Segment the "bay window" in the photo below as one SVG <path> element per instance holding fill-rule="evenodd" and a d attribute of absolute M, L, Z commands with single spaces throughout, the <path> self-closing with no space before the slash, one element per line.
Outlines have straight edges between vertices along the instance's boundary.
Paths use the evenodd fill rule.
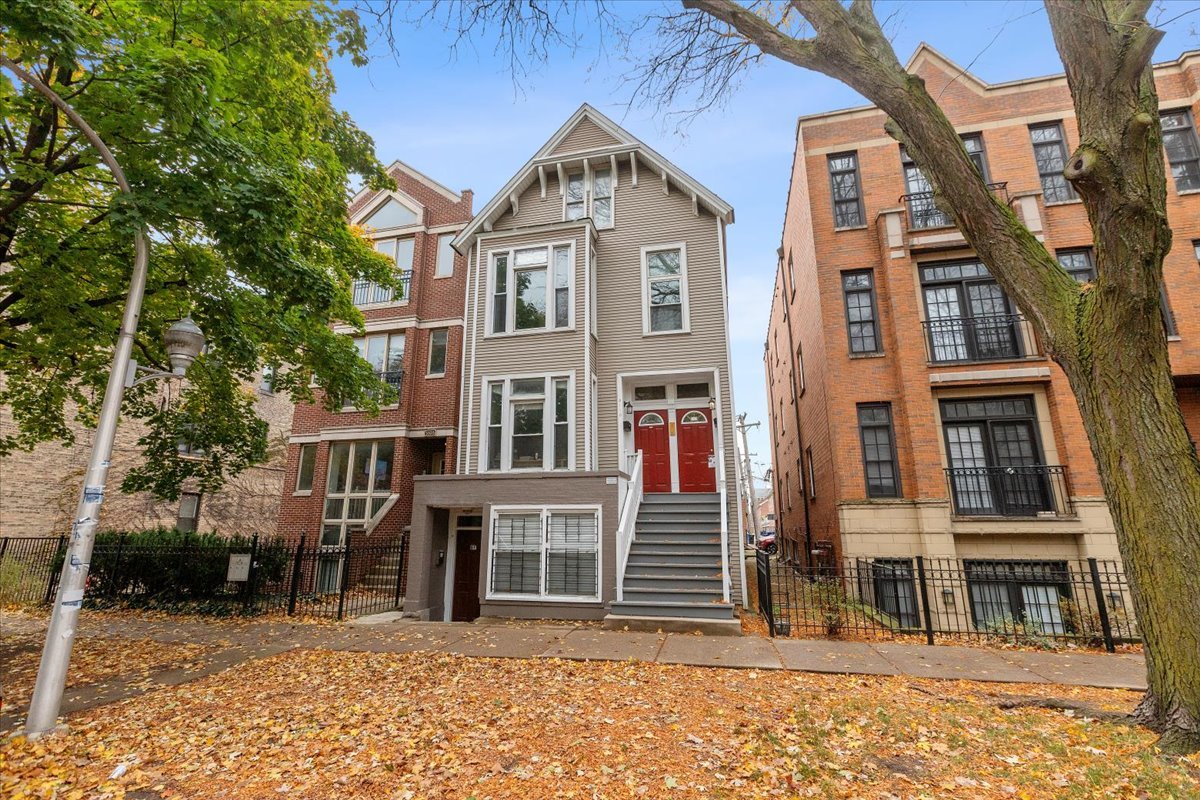
<path fill-rule="evenodd" d="M 339 591 L 345 553 L 339 549 L 346 546 L 348 532 L 363 532 L 370 519 L 382 511 L 391 494 L 394 452 L 394 440 L 368 440 L 351 442 L 337 441 L 330 443 L 326 495 L 323 512 L 321 543 L 323 551 L 318 561 L 316 588 L 319 594 Z"/>
<path fill-rule="evenodd" d="M 484 404 L 487 410 L 484 436 L 485 450 L 483 462 L 486 470 L 499 471 L 518 470 L 569 469 L 571 465 L 571 379 L 567 376 L 540 376 L 525 378 L 511 378 L 489 381 L 486 386 Z"/>
<path fill-rule="evenodd" d="M 492 598 L 515 597 L 523 599 L 539 598 L 599 600 L 599 510 L 594 508 L 537 508 L 499 509 L 493 511 L 488 588 L 488 596 Z"/>
<path fill-rule="evenodd" d="M 491 319 L 488 329 L 492 334 L 572 328 L 572 273 L 573 247 L 569 242 L 521 249 L 493 254 L 489 311 Z"/>

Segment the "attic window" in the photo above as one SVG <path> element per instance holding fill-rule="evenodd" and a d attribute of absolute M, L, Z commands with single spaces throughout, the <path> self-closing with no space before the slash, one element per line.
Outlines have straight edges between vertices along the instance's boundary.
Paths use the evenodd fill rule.
<path fill-rule="evenodd" d="M 412 225 L 419 222 L 419 216 L 412 210 L 394 199 L 390 199 L 363 222 L 365 226 L 377 229 L 391 228 Z"/>
<path fill-rule="evenodd" d="M 590 181 L 586 181 L 583 173 L 568 175 L 564 200 L 564 221 L 573 221 L 589 216 L 597 228 L 611 228 L 613 224 L 613 185 L 611 169 L 595 169 L 590 175 Z"/>

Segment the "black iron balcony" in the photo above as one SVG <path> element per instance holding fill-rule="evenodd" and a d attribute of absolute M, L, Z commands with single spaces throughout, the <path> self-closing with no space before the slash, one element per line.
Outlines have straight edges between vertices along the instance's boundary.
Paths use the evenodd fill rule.
<path fill-rule="evenodd" d="M 354 305 L 359 306 L 382 303 L 403 302 L 409 300 L 413 270 L 405 270 L 400 272 L 400 281 L 401 292 L 398 299 L 391 287 L 386 287 L 367 280 L 357 280 L 353 283 L 352 294 Z"/>
<path fill-rule="evenodd" d="M 954 467 L 945 469 L 956 516 L 1043 517 L 1074 517 L 1066 470 L 1064 466 L 1028 465 L 1022 466 Z"/>
<path fill-rule="evenodd" d="M 928 362 L 932 364 L 985 362 L 1017 359 L 1036 354 L 1036 342 L 1032 328 L 1025 318 L 1019 313 L 970 317 L 944 317 L 923 321 Z"/>
<path fill-rule="evenodd" d="M 930 191 L 903 194 L 899 200 L 907 205 L 909 216 L 909 225 L 911 230 L 920 230 L 954 226 L 953 219 L 937 207 L 934 200 L 934 193 Z M 998 182 L 987 184 L 988 188 L 1004 202 L 1008 203 L 1007 182 Z"/>
<path fill-rule="evenodd" d="M 382 383 L 386 384 L 394 389 L 396 393 L 396 398 L 395 402 L 398 403 L 402 394 L 402 390 L 404 375 L 404 370 L 399 369 L 397 370 L 389 370 L 377 371 L 376 375 Z M 378 399 L 383 393 L 372 390 L 372 396 Z"/>

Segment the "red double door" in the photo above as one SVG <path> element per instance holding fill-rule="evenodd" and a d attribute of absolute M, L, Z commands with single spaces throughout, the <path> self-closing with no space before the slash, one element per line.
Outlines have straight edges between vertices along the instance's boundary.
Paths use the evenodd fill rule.
<path fill-rule="evenodd" d="M 643 488 L 645 492 L 671 492 L 673 465 L 677 468 L 680 492 L 716 492 L 714 433 L 710 409 L 676 409 L 674 421 L 667 409 L 636 411 L 634 421 L 634 447 L 643 453 Z M 672 463 L 671 438 L 674 434 L 676 441 L 676 464 Z"/>

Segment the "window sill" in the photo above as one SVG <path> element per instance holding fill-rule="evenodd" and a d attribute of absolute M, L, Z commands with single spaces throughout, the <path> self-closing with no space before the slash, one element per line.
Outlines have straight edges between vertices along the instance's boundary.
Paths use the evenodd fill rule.
<path fill-rule="evenodd" d="M 1045 202 L 1044 205 L 1049 208 L 1050 207 L 1077 205 L 1082 205 L 1083 201 L 1079 198 L 1064 201 L 1050 202 Z"/>
<path fill-rule="evenodd" d="M 293 497 L 308 497 L 312 495 L 312 489 L 308 490 L 298 490 L 293 492 Z"/>
<path fill-rule="evenodd" d="M 661 331 L 643 331 L 643 338 L 650 337 L 675 336 L 682 335 L 686 335 L 690 334 L 690 329 L 685 329 L 681 330 Z"/>
<path fill-rule="evenodd" d="M 882 358 L 886 356 L 886 353 L 882 352 L 873 352 L 871 353 L 850 353 L 849 357 L 853 360 L 865 359 Z"/>
<path fill-rule="evenodd" d="M 1182 337 L 1179 335 L 1169 335 L 1166 337 L 1168 342 L 1177 342 L 1182 341 Z"/>
<path fill-rule="evenodd" d="M 439 373 L 430 373 L 425 376 L 426 379 L 436 379 L 443 378 L 447 375 L 444 371 Z"/>
<path fill-rule="evenodd" d="M 1033 521 L 1050 523 L 1059 522 L 1078 522 L 1080 518 L 1076 515 L 1048 516 L 1017 516 L 995 515 L 963 515 L 952 513 L 950 518 L 952 522 L 1010 522 L 1014 521 L 1029 522 Z"/>
<path fill-rule="evenodd" d="M 865 224 L 860 225 L 845 227 L 835 227 L 834 229 L 835 233 L 840 232 L 863 230 L 869 229 L 869 225 Z"/>
<path fill-rule="evenodd" d="M 453 273 L 449 275 L 434 275 L 433 278 L 435 280 L 440 280 L 449 279 L 454 277 Z"/>
<path fill-rule="evenodd" d="M 1194 195 L 1200 194 L 1200 188 L 1196 189 L 1177 190 L 1177 195 L 1181 196 Z"/>
<path fill-rule="evenodd" d="M 576 330 L 574 326 L 566 327 L 529 329 L 500 333 L 488 333 L 484 335 L 484 340 L 493 339 L 502 339 L 543 334 L 570 333 Z"/>
<path fill-rule="evenodd" d="M 594 604 L 602 604 L 602 599 L 594 597 L 582 597 L 539 595 L 505 594 L 488 594 L 484 597 L 485 602 L 493 601 L 504 602 L 549 603 Z"/>

